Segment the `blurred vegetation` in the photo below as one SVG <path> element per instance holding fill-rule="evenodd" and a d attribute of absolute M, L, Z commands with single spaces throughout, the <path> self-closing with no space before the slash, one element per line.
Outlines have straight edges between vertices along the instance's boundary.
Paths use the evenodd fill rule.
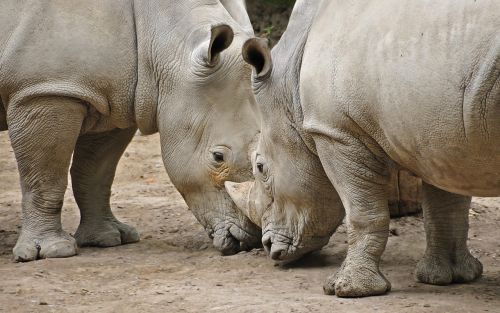
<path fill-rule="evenodd" d="M 260 37 L 268 38 L 271 46 L 275 45 L 279 40 L 286 28 L 295 0 L 246 0 L 248 12 L 256 33 Z M 313 2 L 318 0 L 309 0 Z"/>

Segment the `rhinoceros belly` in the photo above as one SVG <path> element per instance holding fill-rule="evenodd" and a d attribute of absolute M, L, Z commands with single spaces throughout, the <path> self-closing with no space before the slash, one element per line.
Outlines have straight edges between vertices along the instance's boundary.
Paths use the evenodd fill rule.
<path fill-rule="evenodd" d="M 400 117 L 401 124 L 405 129 L 399 128 L 398 132 L 386 131 L 390 144 L 389 153 L 401 164 L 411 169 L 429 183 L 446 190 L 457 193 L 475 196 L 500 196 L 500 67 L 497 67 L 500 57 L 495 57 L 496 62 L 485 61 L 487 68 L 483 71 L 479 70 L 466 89 L 462 93 L 458 92 L 458 101 L 453 101 L 453 97 L 448 98 L 447 105 L 439 103 L 429 106 L 425 109 L 414 110 L 412 114 Z"/>

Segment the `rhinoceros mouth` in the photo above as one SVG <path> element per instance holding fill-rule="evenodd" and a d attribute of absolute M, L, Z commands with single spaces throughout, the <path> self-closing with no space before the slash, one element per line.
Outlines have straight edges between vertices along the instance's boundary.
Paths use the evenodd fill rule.
<path fill-rule="evenodd" d="M 262 238 L 262 242 L 265 250 L 272 260 L 281 263 L 289 263 L 297 260 L 308 253 L 319 250 L 328 243 L 330 237 L 323 237 L 313 238 L 305 242 L 301 240 L 294 240 L 294 238 L 269 230 L 264 233 Z"/>
<path fill-rule="evenodd" d="M 240 243 L 229 231 L 221 230 L 213 233 L 213 243 L 214 247 L 218 250 L 224 255 L 232 255 L 237 253 L 241 250 Z"/>
<path fill-rule="evenodd" d="M 226 224 L 220 225 L 209 235 L 213 240 L 213 244 L 216 249 L 220 251 L 224 255 L 232 255 L 242 251 L 250 250 L 254 248 L 261 247 L 260 236 L 252 234 L 244 229 L 234 224 L 230 223 L 231 224 Z"/>
<path fill-rule="evenodd" d="M 262 243 L 266 252 L 270 257 L 272 259 L 276 261 L 287 261 L 295 259 L 301 256 L 297 254 L 297 246 L 293 244 L 293 238 L 268 230 L 263 234 L 262 239 Z"/>

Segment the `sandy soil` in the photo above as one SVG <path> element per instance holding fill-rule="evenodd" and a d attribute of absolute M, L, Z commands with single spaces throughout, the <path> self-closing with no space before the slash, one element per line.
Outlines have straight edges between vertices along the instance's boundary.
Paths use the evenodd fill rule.
<path fill-rule="evenodd" d="M 424 252 L 424 235 L 421 217 L 408 217 L 393 221 L 392 228 L 397 235 L 391 236 L 383 259 L 382 270 L 393 284 L 393 291 L 385 296 L 360 299 L 344 299 L 323 295 L 322 284 L 326 277 L 338 269 L 346 252 L 346 231 L 342 227 L 327 247 L 290 266 L 275 266 L 260 249 L 224 258 L 213 249 L 209 240 L 169 181 L 161 162 L 157 136 L 146 137 L 136 136 L 120 164 L 112 200 L 115 213 L 120 219 L 137 227 L 143 237 L 141 243 L 105 249 L 83 248 L 78 256 L 67 259 L 50 259 L 27 263 L 12 263 L 11 252 L 19 233 L 20 217 L 20 194 L 17 169 L 5 131 L 0 137 L 0 312 L 269 312 L 500 312 L 500 199 L 476 199 L 471 214 L 470 245 L 475 255 L 480 257 L 485 267 L 483 278 L 471 284 L 442 287 L 419 284 L 413 278 L 413 268 Z M 80 217 L 69 187 L 63 212 L 63 222 L 66 230 L 74 233 Z"/>

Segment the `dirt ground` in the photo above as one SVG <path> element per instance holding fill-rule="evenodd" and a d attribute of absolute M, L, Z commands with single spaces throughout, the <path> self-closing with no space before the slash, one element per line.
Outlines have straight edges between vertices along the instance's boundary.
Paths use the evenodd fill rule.
<path fill-rule="evenodd" d="M 170 183 L 161 163 L 158 136 L 136 137 L 121 161 L 113 190 L 112 201 L 115 213 L 121 220 L 137 227 L 143 237 L 140 243 L 111 248 L 82 248 L 78 256 L 66 259 L 50 259 L 27 263 L 12 263 L 11 252 L 19 233 L 21 196 L 16 165 L 6 132 L 0 136 L 0 312 L 333 312 L 500 312 L 500 198 L 475 199 L 471 217 L 470 245 L 474 253 L 484 264 L 484 276 L 475 283 L 442 287 L 417 284 L 413 277 L 413 268 L 424 252 L 424 231 L 421 217 L 408 217 L 393 221 L 391 227 L 396 235 L 391 236 L 383 259 L 382 270 L 393 284 L 393 291 L 385 296 L 357 299 L 342 299 L 322 294 L 322 285 L 325 278 L 338 269 L 346 253 L 346 235 L 343 227 L 334 235 L 327 247 L 292 265 L 276 267 L 260 249 L 227 257 L 219 255 L 178 194 Z M 80 217 L 69 186 L 63 212 L 63 225 L 68 232 L 75 232 Z"/>

